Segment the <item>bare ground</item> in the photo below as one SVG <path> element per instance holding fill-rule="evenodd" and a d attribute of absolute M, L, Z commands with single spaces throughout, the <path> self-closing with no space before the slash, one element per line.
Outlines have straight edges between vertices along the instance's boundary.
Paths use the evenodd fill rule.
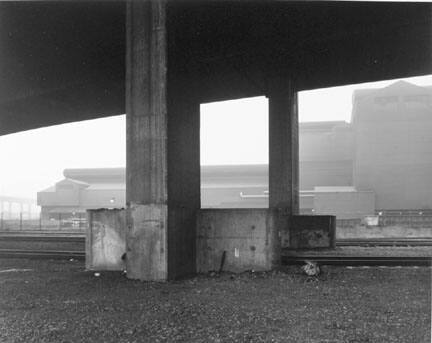
<path fill-rule="evenodd" d="M 386 342 L 429 343 L 431 327 L 431 268 L 372 268 L 325 267 L 319 279 L 306 278 L 296 266 L 269 273 L 245 273 L 240 275 L 202 276 L 176 282 L 158 283 L 131 281 L 119 273 L 102 273 L 98 278 L 91 272 L 85 272 L 82 262 L 11 259 L 2 259 L 0 263 L 0 342 L 298 342 L 302 343 L 329 342 L 335 343 Z"/>

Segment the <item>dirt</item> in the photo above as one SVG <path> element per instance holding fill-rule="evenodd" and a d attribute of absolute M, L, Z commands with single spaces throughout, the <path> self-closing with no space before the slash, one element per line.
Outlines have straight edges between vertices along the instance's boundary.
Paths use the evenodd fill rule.
<path fill-rule="evenodd" d="M 266 342 L 335 343 L 386 342 L 429 343 L 431 324 L 431 268 L 372 268 L 323 267 L 323 273 L 316 279 L 301 274 L 299 267 L 289 267 L 269 273 L 218 274 L 204 275 L 179 281 L 162 283 L 131 281 L 119 272 L 101 272 L 99 277 L 93 272 L 85 272 L 83 262 L 15 259 L 0 259 L 0 342 Z"/>

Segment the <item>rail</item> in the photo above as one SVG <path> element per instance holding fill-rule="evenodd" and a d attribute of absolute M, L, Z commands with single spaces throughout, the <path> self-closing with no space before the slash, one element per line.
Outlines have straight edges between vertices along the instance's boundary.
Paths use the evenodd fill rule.
<path fill-rule="evenodd" d="M 0 241 L 31 242 L 76 242 L 85 243 L 85 235 L 81 233 L 66 233 L 60 232 L 54 234 L 50 232 L 30 233 L 32 232 L 20 233 L 0 232 Z M 374 238 L 368 239 L 364 238 L 346 239 L 338 239 L 335 244 L 342 247 L 347 246 L 367 246 L 365 247 L 375 246 L 432 246 L 432 237 L 417 237 L 415 238 Z"/>
<path fill-rule="evenodd" d="M 20 258 L 43 259 L 68 259 L 85 260 L 85 253 L 80 251 L 64 251 L 42 250 L 34 250 L 12 249 L 0 249 L 0 258 Z"/>
<path fill-rule="evenodd" d="M 333 265 L 356 266 L 432 266 L 432 257 L 411 257 L 389 256 L 320 256 L 312 255 L 308 256 L 304 255 L 305 256 L 282 256 L 282 264 L 289 265 L 298 265 L 303 264 L 307 261 L 313 261 L 321 265 Z"/>

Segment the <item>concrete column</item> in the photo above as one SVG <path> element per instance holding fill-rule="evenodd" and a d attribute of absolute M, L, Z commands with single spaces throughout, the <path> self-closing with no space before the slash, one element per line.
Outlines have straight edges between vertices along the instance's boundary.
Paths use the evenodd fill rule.
<path fill-rule="evenodd" d="M 126 185 L 127 225 L 126 239 L 127 255 L 126 263 L 129 278 L 144 280 L 166 280 L 168 276 L 167 237 L 168 196 L 167 185 L 167 112 L 166 89 L 166 44 L 165 3 L 161 1 L 128 1 L 127 6 L 126 31 L 126 109 L 127 131 Z"/>
<path fill-rule="evenodd" d="M 269 97 L 269 207 L 274 208 L 283 209 L 288 215 L 298 214 L 299 210 L 299 157 L 298 134 L 298 123 L 297 94 L 291 81 L 280 85 L 272 91 Z"/>
<path fill-rule="evenodd" d="M 126 93 L 127 139 L 126 189 L 127 217 L 126 246 L 127 252 L 126 265 L 128 278 L 145 280 L 166 280 L 194 273 L 196 269 L 196 214 L 200 207 L 199 113 L 199 103 L 191 98 L 187 93 L 187 85 L 177 83 L 175 75 L 175 61 L 167 61 L 167 36 L 165 3 L 161 1 L 138 1 L 127 3 L 127 54 Z"/>
<path fill-rule="evenodd" d="M 269 207 L 274 213 L 275 222 L 273 236 L 275 242 L 274 249 L 273 264 L 278 264 L 280 256 L 280 246 L 285 247 L 289 246 L 290 239 L 289 234 L 289 227 L 292 216 L 299 213 L 299 161 L 298 128 L 297 94 L 291 81 L 286 82 L 278 82 L 272 90 L 269 96 Z"/>
<path fill-rule="evenodd" d="M 168 126 L 168 245 L 168 274 L 169 278 L 176 278 L 196 273 L 196 218 L 201 205 L 200 199 L 200 106 L 197 102 L 189 101 L 180 88 L 169 87 L 169 104 L 168 111 L 169 115 Z"/>

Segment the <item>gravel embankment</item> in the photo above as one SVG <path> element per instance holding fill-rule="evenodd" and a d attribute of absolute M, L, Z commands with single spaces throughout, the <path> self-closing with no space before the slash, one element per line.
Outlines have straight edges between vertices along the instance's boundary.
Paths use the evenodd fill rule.
<path fill-rule="evenodd" d="M 240 275 L 202 276 L 180 281 L 163 283 L 140 282 L 128 280 L 119 273 L 103 273 L 97 278 L 90 272 L 85 272 L 82 262 L 11 259 L 2 259 L 0 263 L 0 342 L 229 342 L 261 342 L 338 343 L 383 342 L 429 343 L 431 324 L 431 268 L 360 268 L 326 267 L 318 280 L 301 275 L 297 267 L 290 267 L 273 273 L 245 273 Z"/>

